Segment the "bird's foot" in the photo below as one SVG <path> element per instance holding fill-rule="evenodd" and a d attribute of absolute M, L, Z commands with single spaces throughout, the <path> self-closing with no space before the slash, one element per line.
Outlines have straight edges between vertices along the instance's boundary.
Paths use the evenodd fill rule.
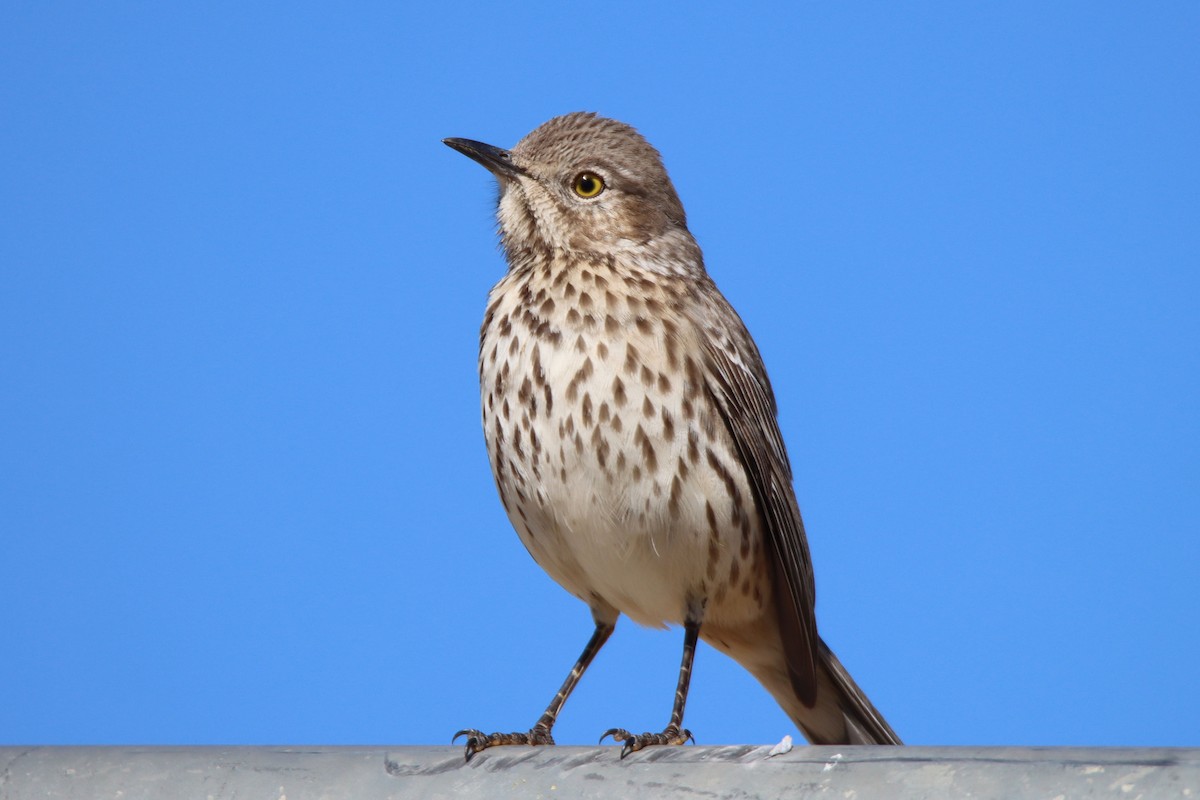
<path fill-rule="evenodd" d="M 614 728 L 605 732 L 600 741 L 610 736 L 623 743 L 620 757 L 623 759 L 627 755 L 652 745 L 683 745 L 690 741 L 695 742 L 694 738 L 690 731 L 671 724 L 662 733 L 643 733 L 639 735 L 634 735 L 622 728 Z"/>
<path fill-rule="evenodd" d="M 456 733 L 452 740 L 452 743 L 462 736 L 466 736 L 465 755 L 467 762 L 476 754 L 490 747 L 506 745 L 529 745 L 534 746 L 555 744 L 549 728 L 536 724 L 531 730 L 525 733 L 520 732 L 508 733 L 497 733 L 485 734 L 476 729 L 464 729 Z"/>

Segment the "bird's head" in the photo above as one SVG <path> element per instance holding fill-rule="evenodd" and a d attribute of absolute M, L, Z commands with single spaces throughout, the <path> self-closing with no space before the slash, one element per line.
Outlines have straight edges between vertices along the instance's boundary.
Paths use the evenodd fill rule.
<path fill-rule="evenodd" d="M 629 125 L 589 113 L 576 112 L 551 119 L 524 137 L 511 151 L 467 139 L 448 138 L 443 142 L 485 166 L 497 177 L 500 189 L 498 212 L 502 239 L 509 254 L 525 249 L 549 249 L 618 257 L 650 253 L 660 247 L 695 246 L 687 230 L 685 213 L 657 150 Z"/>

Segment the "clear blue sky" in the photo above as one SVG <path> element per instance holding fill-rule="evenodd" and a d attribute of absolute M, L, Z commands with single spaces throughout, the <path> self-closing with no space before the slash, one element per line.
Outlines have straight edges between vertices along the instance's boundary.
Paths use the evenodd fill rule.
<path fill-rule="evenodd" d="M 439 140 L 458 135 L 509 146 L 549 116 L 589 109 L 633 123 L 662 150 L 712 274 L 754 332 L 774 381 L 816 563 L 821 631 L 905 739 L 918 744 L 1200 745 L 1200 426 L 1200 5 L 1044 2 L 802 3 L 780 9 L 694 4 L 684 13 L 629 2 L 580 5 L 7 3 L 0 12 L 0 660 L 0 743 L 446 743 L 457 728 L 525 730 L 537 719 L 591 631 L 588 610 L 546 578 L 517 541 L 496 497 L 480 431 L 475 359 L 485 294 L 504 269 L 494 238 L 492 179 Z M 625 620 L 561 716 L 559 742 L 593 743 L 606 728 L 661 729 L 670 710 L 682 633 L 642 630 Z M 700 743 L 770 743 L 795 730 L 769 698 L 738 666 L 706 647 L 699 652 L 687 721 Z"/>

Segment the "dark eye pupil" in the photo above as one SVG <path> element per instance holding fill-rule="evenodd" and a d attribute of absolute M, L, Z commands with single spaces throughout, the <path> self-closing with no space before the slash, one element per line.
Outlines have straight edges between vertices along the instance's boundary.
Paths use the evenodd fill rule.
<path fill-rule="evenodd" d="M 579 185 L 581 191 L 586 194 L 590 194 L 594 192 L 596 188 L 596 183 L 594 178 L 590 176 L 584 176 L 580 178 Z"/>

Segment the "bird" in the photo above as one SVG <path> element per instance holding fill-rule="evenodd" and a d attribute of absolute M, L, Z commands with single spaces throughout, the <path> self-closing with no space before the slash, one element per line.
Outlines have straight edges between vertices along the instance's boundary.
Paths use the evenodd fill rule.
<path fill-rule="evenodd" d="M 646 627 L 683 626 L 683 654 L 671 715 L 664 730 L 634 734 L 618 726 L 603 734 L 622 744 L 621 758 L 649 746 L 682 745 L 695 739 L 682 724 L 698 638 L 731 657 L 758 679 L 812 744 L 901 744 L 900 739 L 817 633 L 813 569 L 772 388 L 761 355 L 742 320 L 710 277 L 660 153 L 631 125 L 590 112 L 574 112 L 545 121 L 508 150 L 471 139 L 446 138 L 443 143 L 480 164 L 497 179 L 499 238 L 508 269 L 487 297 L 478 356 L 483 428 L 491 470 L 509 520 L 532 557 L 563 588 L 589 606 L 595 626 L 592 636 L 543 715 L 528 732 L 490 733 L 464 728 L 466 758 L 497 745 L 554 745 L 552 729 L 564 703 L 623 615 Z"/>

